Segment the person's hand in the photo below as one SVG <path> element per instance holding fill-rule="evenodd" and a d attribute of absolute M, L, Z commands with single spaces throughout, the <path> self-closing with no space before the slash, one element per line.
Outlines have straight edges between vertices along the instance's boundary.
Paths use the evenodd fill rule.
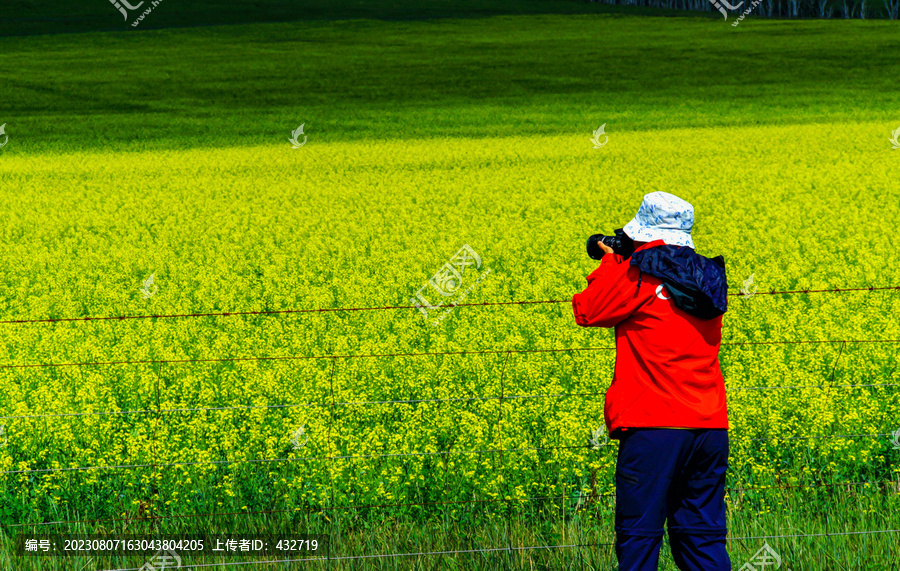
<path fill-rule="evenodd" d="M 598 247 L 606 254 L 607 253 L 614 253 L 613 249 L 602 242 L 602 241 L 598 240 L 597 243 Z"/>

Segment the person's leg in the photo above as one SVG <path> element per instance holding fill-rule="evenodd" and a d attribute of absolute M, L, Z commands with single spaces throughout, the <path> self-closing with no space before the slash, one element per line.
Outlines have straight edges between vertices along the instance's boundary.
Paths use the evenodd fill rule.
<path fill-rule="evenodd" d="M 678 568 L 682 571 L 728 571 L 732 569 L 726 546 L 726 533 L 705 534 L 701 533 L 677 533 L 669 532 L 670 545 L 673 557 Z"/>
<path fill-rule="evenodd" d="M 669 487 L 676 469 L 682 463 L 688 452 L 688 445 L 693 439 L 693 435 L 687 430 L 656 429 L 635 429 L 620 439 L 616 472 L 616 514 L 615 518 L 616 544 L 616 553 L 619 563 L 619 571 L 657 571 L 660 547 L 664 533 Z"/>
<path fill-rule="evenodd" d="M 619 566 L 619 571 L 657 571 L 660 551 L 662 540 L 662 535 L 651 537 L 628 535 L 617 533 L 617 538 L 615 548 Z"/>
<path fill-rule="evenodd" d="M 668 512 L 668 529 L 672 554 L 678 568 L 683 571 L 730 571 L 731 563 L 727 553 L 725 539 L 727 532 L 724 496 L 725 492 L 725 476 L 728 464 L 728 430 L 691 430 L 696 436 L 682 470 L 676 477 L 671 488 Z"/>

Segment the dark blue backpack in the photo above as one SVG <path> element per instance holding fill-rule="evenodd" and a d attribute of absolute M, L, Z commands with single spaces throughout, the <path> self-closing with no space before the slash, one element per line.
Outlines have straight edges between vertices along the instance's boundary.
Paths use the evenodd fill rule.
<path fill-rule="evenodd" d="M 724 257 L 720 255 L 714 258 L 708 258 L 695 253 L 691 248 L 666 244 L 634 252 L 631 257 L 630 264 L 638 266 L 641 271 L 662 279 L 676 307 L 690 314 L 703 319 L 712 319 L 727 312 L 727 284 Z"/>

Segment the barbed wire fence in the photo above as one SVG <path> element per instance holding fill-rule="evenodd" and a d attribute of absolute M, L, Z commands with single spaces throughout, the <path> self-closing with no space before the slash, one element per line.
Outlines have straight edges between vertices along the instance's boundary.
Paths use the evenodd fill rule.
<path fill-rule="evenodd" d="M 535 395 L 506 394 L 504 380 L 507 366 L 513 354 L 575 352 L 580 351 L 615 351 L 614 347 L 583 347 L 578 348 L 526 349 L 497 349 L 474 351 L 451 351 L 346 355 L 282 356 L 265 356 L 204 359 L 169 359 L 63 363 L 5 364 L 0 369 L 157 364 L 156 407 L 121 411 L 57 412 L 0 416 L 0 421 L 11 420 L 117 415 L 155 415 L 153 459 L 152 463 L 44 468 L 0 471 L 0 475 L 31 474 L 148 468 L 155 470 L 169 467 L 326 461 L 331 463 L 331 505 L 283 510 L 270 510 L 192 514 L 151 514 L 141 518 L 148 521 L 243 515 L 248 516 L 284 513 L 425 506 L 570 500 L 569 495 L 402 503 L 334 505 L 334 460 L 447 455 L 454 454 L 498 454 L 502 470 L 504 453 L 593 449 L 590 445 L 533 447 L 504 449 L 502 443 L 503 402 L 512 400 L 558 398 L 586 398 L 603 396 L 603 392 L 541 394 Z M 289 409 L 303 407 L 330 407 L 328 455 L 311 457 L 213 460 L 190 462 L 158 462 L 157 428 L 163 415 L 184 412 L 211 412 L 268 409 Z M 332 433 L 335 409 L 340 406 L 488 401 L 498 400 L 498 447 L 473 450 L 336 455 Z M 162 367 L 169 364 L 254 361 L 286 361 L 330 359 L 330 403 L 291 403 L 262 405 L 174 408 L 162 408 L 160 377 Z M 337 402 L 334 391 L 335 364 L 338 359 L 487 355 L 504 356 L 499 378 L 500 395 L 425 399 L 392 399 Z M 261 560 L 189 565 L 194 568 L 320 561 L 361 560 L 377 558 L 418 557 L 457 554 L 612 546 L 612 543 L 488 547 L 476 549 L 271 560 Z M 416 305 L 285 310 L 99 317 L 83 317 L 0 321 L 1 325 L 163 318 L 227 317 L 245 315 L 264 315 L 416 309 Z M 900 383 L 834 384 L 834 376 L 840 356 L 848 343 L 899 343 L 892 339 L 839 339 L 835 340 L 793 340 L 720 343 L 725 346 L 841 343 L 841 348 L 827 383 L 815 385 L 794 385 L 726 387 L 726 391 L 752 391 L 855 388 L 900 387 Z M 818 488 L 890 485 L 900 492 L 900 481 L 890 480 L 845 482 L 810 482 L 761 486 L 734 486 L 727 489 L 727 493 L 741 493 L 749 490 Z M 900 532 L 896 528 L 864 531 L 811 534 L 729 537 L 729 541 L 775 538 L 868 535 Z M 892 435 L 888 433 L 778 436 L 749 439 L 756 441 L 803 440 L 849 438 L 876 438 Z M 67 520 L 2 525 L 7 528 L 33 528 L 43 526 L 126 522 L 127 517 L 86 520 Z M 759 292 L 751 295 L 798 294 L 862 291 L 900 290 L 896 287 L 845 288 Z M 474 307 L 571 303 L 571 299 L 561 300 L 469 303 L 455 305 Z M 603 493 L 595 497 L 609 497 L 615 493 Z"/>
<path fill-rule="evenodd" d="M 159 314 L 86 317 L 50 318 L 14 320 L 0 320 L 0 324 L 21 324 L 102 321 L 109 320 L 177 318 L 200 317 L 229 317 L 236 316 L 345 312 L 409 309 L 418 309 L 416 305 L 404 306 L 386 306 L 298 309 L 214 312 L 179 314 Z M 727 293 L 728 297 L 737 297 L 741 298 L 766 295 L 825 293 L 868 291 L 900 290 L 900 286 L 884 286 L 880 287 L 870 286 L 871 287 L 789 290 L 777 291 L 773 289 L 767 292 L 757 291 L 749 296 L 742 293 Z M 510 305 L 525 305 L 571 303 L 571 298 L 562 300 L 523 300 L 500 302 L 475 302 L 454 304 L 454 307 L 480 307 Z"/>
<path fill-rule="evenodd" d="M 274 560 L 246 561 L 199 564 L 192 564 L 188 567 L 192 569 L 230 566 L 255 565 L 263 565 L 323 561 L 352 561 L 404 557 L 415 557 L 499 552 L 530 551 L 541 549 L 565 549 L 589 547 L 612 547 L 616 544 L 610 542 L 597 542 L 593 543 L 549 545 L 525 546 L 511 546 L 483 548 L 463 550 L 450 550 L 426 552 L 392 553 L 349 556 L 323 556 L 312 558 L 278 559 Z M 899 533 L 898 529 L 883 530 L 806 534 L 792 534 L 757 536 L 727 537 L 725 541 L 741 541 L 765 539 L 775 539 L 821 537 L 834 537 L 860 535 L 870 535 L 882 533 Z M 106 569 L 101 571 L 141 571 L 141 568 L 118 568 L 116 569 Z"/>

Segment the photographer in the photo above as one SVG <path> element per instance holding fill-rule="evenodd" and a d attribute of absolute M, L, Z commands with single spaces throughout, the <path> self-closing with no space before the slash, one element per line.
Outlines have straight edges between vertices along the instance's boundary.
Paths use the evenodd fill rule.
<path fill-rule="evenodd" d="M 719 571 L 732 569 L 726 548 L 725 476 L 728 464 L 728 423 L 725 388 L 718 358 L 723 315 L 727 308 L 727 287 L 723 256 L 710 259 L 696 254 L 691 236 L 694 219 L 693 206 L 668 192 L 647 193 L 636 216 L 613 236 L 593 235 L 588 241 L 588 255 L 602 262 L 587 278 L 588 288 L 572 297 L 575 321 L 582 327 L 615 327 L 616 359 L 613 380 L 606 394 L 604 416 L 610 438 L 619 440 L 616 473 L 616 551 L 620 571 L 656 571 L 665 523 L 667 525 L 673 558 L 681 571 Z"/>

